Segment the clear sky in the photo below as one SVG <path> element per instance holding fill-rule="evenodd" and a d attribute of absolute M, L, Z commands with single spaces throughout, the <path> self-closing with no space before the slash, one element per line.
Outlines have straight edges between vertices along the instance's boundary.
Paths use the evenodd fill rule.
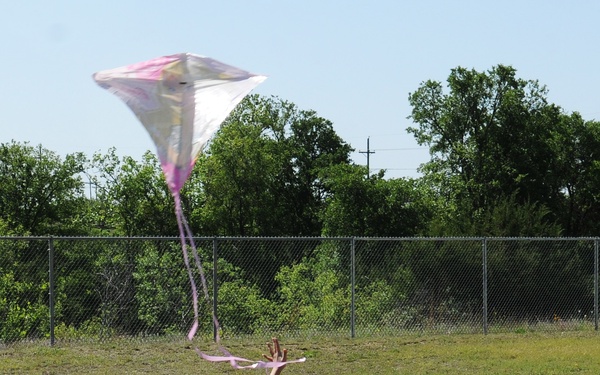
<path fill-rule="evenodd" d="M 300 1 L 232 0 L 213 1 L 191 0 L 168 1 L 146 0 L 69 1 L 65 0 L 8 0 L 0 8 L 0 33 L 2 84 L 0 119 L 0 143 L 16 140 L 42 146 L 61 155 L 80 151 L 89 155 L 116 147 L 118 154 L 138 158 L 147 150 L 155 150 L 151 140 L 130 110 L 118 99 L 96 85 L 90 76 L 95 72 L 180 52 L 197 53 L 270 77 L 254 91 L 267 96 L 274 95 L 294 103 L 301 109 L 311 109 L 333 122 L 336 132 L 358 151 L 351 155 L 356 163 L 366 164 L 366 139 L 370 136 L 371 170 L 388 169 L 387 177 L 418 177 L 417 166 L 429 159 L 428 149 L 420 148 L 406 129 L 410 125 L 408 95 L 416 90 L 421 82 L 431 79 L 445 82 L 452 68 L 459 66 L 484 71 L 498 64 L 512 65 L 522 79 L 537 79 L 549 89 L 549 100 L 568 112 L 579 111 L 587 121 L 600 118 L 600 1 L 514 0 L 497 1 L 387 0 L 304 0 Z"/>

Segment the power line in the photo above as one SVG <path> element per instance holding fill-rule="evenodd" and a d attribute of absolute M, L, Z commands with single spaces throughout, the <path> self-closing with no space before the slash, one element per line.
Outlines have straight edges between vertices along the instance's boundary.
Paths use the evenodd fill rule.
<path fill-rule="evenodd" d="M 420 150 L 424 150 L 428 148 L 426 147 L 414 147 L 410 148 L 397 148 L 383 149 L 379 149 L 373 150 L 373 152 L 378 151 L 401 151 Z"/>
<path fill-rule="evenodd" d="M 418 167 L 413 167 L 415 168 L 373 168 L 373 170 L 378 170 L 395 171 L 414 171 L 418 170 Z"/>

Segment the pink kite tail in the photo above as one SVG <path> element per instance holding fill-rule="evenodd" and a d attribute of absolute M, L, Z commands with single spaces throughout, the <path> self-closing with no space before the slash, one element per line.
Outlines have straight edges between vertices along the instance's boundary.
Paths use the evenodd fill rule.
<path fill-rule="evenodd" d="M 305 362 L 306 358 L 302 358 L 295 360 L 283 362 L 278 361 L 270 362 L 258 361 L 254 361 L 240 357 L 236 357 L 228 353 L 224 356 L 212 356 L 204 353 L 196 348 L 196 352 L 204 359 L 208 361 L 215 362 L 230 362 L 231 366 L 236 369 L 249 369 L 266 368 L 270 368 L 281 367 L 291 363 L 298 363 Z M 238 364 L 238 362 L 248 362 L 253 364 L 243 366 Z"/>
<path fill-rule="evenodd" d="M 194 314 L 194 322 L 188 334 L 188 339 L 191 341 L 195 335 L 198 325 L 198 293 L 189 259 L 187 249 L 186 238 L 183 225 L 185 219 L 182 212 L 181 203 L 179 192 L 173 192 L 175 204 L 175 211 L 178 224 L 181 245 L 183 253 L 184 261 L 192 289 L 192 293 Z"/>
<path fill-rule="evenodd" d="M 210 301 L 209 293 L 204 270 L 201 263 L 195 243 L 193 239 L 193 235 L 190 228 L 184 215 L 182 213 L 181 219 L 191 246 L 194 259 L 198 270 L 200 274 L 204 294 L 206 301 Z M 216 339 L 217 344 L 221 343 L 220 342 L 220 324 L 213 310 L 211 309 L 212 320 L 215 327 Z M 213 281 L 216 282 L 216 280 Z"/>
<path fill-rule="evenodd" d="M 187 243 L 189 242 L 195 262 L 200 274 L 204 294 L 206 301 L 210 301 L 206 279 L 205 275 L 191 231 L 182 210 L 181 199 L 179 191 L 173 192 L 175 204 L 175 208 L 184 260 L 192 288 L 194 313 L 194 322 L 188 334 L 188 338 L 191 342 L 195 335 L 199 325 L 198 321 L 199 317 L 198 308 L 198 292 L 193 274 L 193 271 L 189 261 L 189 255 L 187 249 Z M 221 342 L 219 332 L 220 325 L 214 311 L 212 311 L 212 318 L 215 326 L 216 338 L 217 343 Z"/>
<path fill-rule="evenodd" d="M 193 237 L 191 230 L 182 212 L 181 199 L 179 192 L 174 192 L 175 208 L 184 260 L 190 281 L 192 290 L 194 315 L 194 322 L 187 336 L 191 342 L 195 335 L 199 325 L 198 298 L 198 292 L 189 259 L 189 255 L 187 249 L 187 241 L 192 249 L 195 262 L 201 277 L 204 295 L 206 300 L 210 301 L 207 284 L 204 272 Z M 212 317 L 216 332 L 216 341 L 220 350 L 225 356 L 212 356 L 204 353 L 197 348 L 195 349 L 199 356 L 208 361 L 215 362 L 229 362 L 233 368 L 238 369 L 273 368 L 283 366 L 290 363 L 296 363 L 303 362 L 307 359 L 303 358 L 294 361 L 280 362 L 276 361 L 272 362 L 254 361 L 239 357 L 235 357 L 223 347 L 220 343 L 219 329 L 220 325 L 216 316 L 213 310 Z M 240 362 L 247 362 L 252 364 L 243 366 L 237 363 Z"/>

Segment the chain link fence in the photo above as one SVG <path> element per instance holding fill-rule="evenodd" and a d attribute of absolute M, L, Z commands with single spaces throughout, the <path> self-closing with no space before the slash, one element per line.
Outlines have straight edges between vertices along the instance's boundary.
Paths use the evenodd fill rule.
<path fill-rule="evenodd" d="M 206 275 L 208 299 L 200 302 L 200 334 L 208 338 L 215 336 L 211 312 L 215 312 L 220 322 L 223 337 L 281 334 L 296 335 L 395 335 L 410 332 L 426 333 L 576 330 L 598 330 L 598 238 L 231 238 L 195 238 Z M 142 337 L 186 334 L 193 321 L 193 313 L 189 278 L 183 262 L 179 238 L 81 238 L 59 237 L 0 237 L 0 343 L 36 340 L 104 339 L 117 336 Z"/>

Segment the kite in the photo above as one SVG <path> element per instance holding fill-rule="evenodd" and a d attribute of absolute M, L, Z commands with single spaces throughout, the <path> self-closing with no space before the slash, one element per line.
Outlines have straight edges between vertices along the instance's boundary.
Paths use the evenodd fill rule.
<path fill-rule="evenodd" d="M 175 203 L 175 208 L 184 260 L 190 281 L 193 299 L 194 321 L 187 336 L 192 341 L 198 328 L 198 291 L 187 251 L 188 247 L 192 249 L 194 261 L 200 273 L 205 300 L 210 301 L 205 277 L 191 231 L 181 207 L 180 191 L 191 172 L 198 156 L 221 124 L 240 101 L 267 77 L 245 71 L 210 58 L 189 53 L 182 53 L 156 58 L 148 61 L 95 73 L 93 77 L 97 84 L 117 96 L 126 103 L 147 130 L 156 147 L 162 170 Z M 213 314 L 213 320 L 217 334 L 216 341 L 225 356 L 210 356 L 195 348 L 201 357 L 210 361 L 229 361 L 234 368 L 272 368 L 295 362 L 303 362 L 304 358 L 294 361 L 280 362 L 276 360 L 272 362 L 254 361 L 234 356 L 220 345 L 218 318 Z M 237 362 L 252 362 L 252 365 L 242 366 Z"/>

